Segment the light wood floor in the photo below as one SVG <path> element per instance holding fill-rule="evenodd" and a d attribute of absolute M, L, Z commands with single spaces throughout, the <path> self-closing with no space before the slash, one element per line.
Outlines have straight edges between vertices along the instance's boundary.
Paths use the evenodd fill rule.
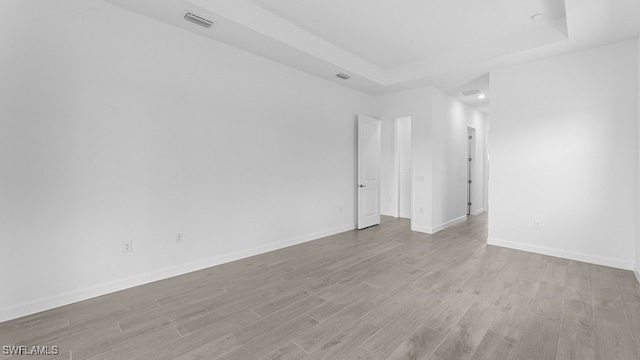
<path fill-rule="evenodd" d="M 386 218 L 382 225 L 360 231 L 353 231 L 116 293 L 0 324 L 0 345 L 57 345 L 62 353 L 57 359 L 243 359 L 350 359 L 418 359 L 451 360 L 455 359 L 590 360 L 637 359 L 640 352 L 640 287 L 631 272 L 485 245 L 487 215 L 481 215 L 434 235 L 410 233 L 408 220 Z M 21 358 L 46 359 L 42 355 Z M 0 358 L 20 359 L 0 354 Z"/>

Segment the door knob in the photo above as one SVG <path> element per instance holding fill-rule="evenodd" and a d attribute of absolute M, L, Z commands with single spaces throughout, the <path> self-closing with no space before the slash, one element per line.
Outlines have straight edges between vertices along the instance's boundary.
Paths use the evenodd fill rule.
<path fill-rule="evenodd" d="M 366 185 L 360 184 L 359 187 L 362 188 L 366 187 Z"/>

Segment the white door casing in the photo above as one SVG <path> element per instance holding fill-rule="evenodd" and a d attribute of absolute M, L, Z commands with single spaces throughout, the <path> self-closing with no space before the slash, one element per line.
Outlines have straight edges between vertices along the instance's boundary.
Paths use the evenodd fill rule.
<path fill-rule="evenodd" d="M 380 223 L 380 176 L 381 154 L 381 120 L 363 115 L 358 115 L 358 208 L 358 229 L 369 227 Z"/>

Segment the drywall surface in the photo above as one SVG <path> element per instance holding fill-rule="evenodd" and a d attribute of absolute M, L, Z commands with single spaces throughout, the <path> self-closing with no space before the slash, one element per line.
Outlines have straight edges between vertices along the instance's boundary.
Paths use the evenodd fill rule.
<path fill-rule="evenodd" d="M 398 179 L 399 186 L 398 197 L 399 216 L 403 218 L 411 218 L 411 203 L 412 165 L 412 150 L 411 139 L 412 135 L 411 126 L 412 121 L 411 117 L 401 117 L 396 119 L 396 135 L 397 143 Z"/>
<path fill-rule="evenodd" d="M 637 89 L 638 93 L 637 104 L 637 111 L 638 123 L 637 121 L 638 130 L 637 137 L 638 141 L 636 144 L 637 148 L 638 170 L 636 181 L 637 181 L 637 195 L 636 212 L 637 216 L 636 221 L 636 247 L 635 270 L 636 276 L 640 282 L 640 36 L 637 41 L 638 55 L 638 78 Z"/>
<path fill-rule="evenodd" d="M 2 231 L 0 274 L 0 321 L 353 228 L 355 223 L 356 113 L 375 115 L 380 112 L 375 98 L 308 75 L 298 71 L 97 0 L 5 0 L 0 5 L 0 95 L 2 102 L 0 109 L 0 227 Z M 122 241 L 132 241 L 133 253 L 122 253 Z M 178 231 L 184 234 L 183 244 L 175 244 Z"/>
<path fill-rule="evenodd" d="M 383 119 L 381 122 L 381 165 L 380 169 L 381 189 L 381 215 L 394 216 L 398 215 L 398 164 L 396 144 L 396 123 L 395 119 Z"/>
<path fill-rule="evenodd" d="M 431 139 L 432 135 L 431 122 L 431 99 L 434 88 L 426 87 L 378 97 L 381 107 L 382 118 L 393 118 L 407 116 L 412 116 L 411 129 L 412 137 L 411 141 L 412 153 L 412 196 L 411 227 L 413 231 L 430 232 L 432 227 L 432 215 L 431 211 L 432 195 L 432 146 Z"/>
<path fill-rule="evenodd" d="M 485 128 L 484 135 L 485 139 L 483 156 L 484 156 L 483 166 L 484 174 L 484 194 L 483 203 L 485 212 L 489 211 L 489 190 L 490 168 L 491 170 L 490 161 L 490 153 L 491 149 L 490 145 L 491 143 L 490 138 L 491 116 L 487 115 L 485 118 Z"/>
<path fill-rule="evenodd" d="M 382 120 L 381 153 L 381 214 L 383 215 L 406 218 L 411 218 L 411 181 L 412 177 L 411 140 L 411 117 L 407 116 Z"/>
<path fill-rule="evenodd" d="M 636 236 L 637 152 L 638 53 L 636 41 L 627 41 L 496 71 L 491 74 L 491 155 L 489 243 L 627 269 L 633 269 Z M 540 220 L 541 229 L 534 229 L 534 220 Z"/>

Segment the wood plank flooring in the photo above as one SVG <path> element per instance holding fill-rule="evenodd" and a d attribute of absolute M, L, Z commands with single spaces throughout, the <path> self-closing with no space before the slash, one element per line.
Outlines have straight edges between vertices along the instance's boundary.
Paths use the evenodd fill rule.
<path fill-rule="evenodd" d="M 410 232 L 408 220 L 385 218 L 382 225 L 359 231 L 352 231 L 89 300 L 0 324 L 0 345 L 59 346 L 59 356 L 20 356 L 0 354 L 0 359 L 179 359 L 358 360 L 365 359 L 498 360 L 502 359 L 543 360 L 602 360 L 637 359 L 640 352 L 640 287 L 632 272 L 485 245 L 488 219 L 482 214 L 434 235 Z"/>

